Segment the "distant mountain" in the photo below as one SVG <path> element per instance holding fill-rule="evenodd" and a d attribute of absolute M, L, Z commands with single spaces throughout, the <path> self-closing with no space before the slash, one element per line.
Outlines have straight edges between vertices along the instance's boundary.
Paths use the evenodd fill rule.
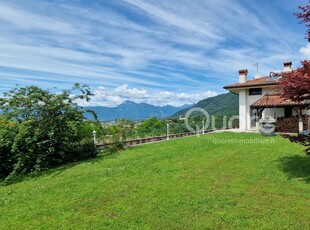
<path fill-rule="evenodd" d="M 217 96 L 208 98 L 201 101 L 200 101 L 191 107 L 177 112 L 168 118 L 175 119 L 180 117 L 180 116 L 184 117 L 187 111 L 192 108 L 195 107 L 199 107 L 205 109 L 209 114 L 210 115 L 238 115 L 239 113 L 239 96 L 235 94 L 231 93 L 227 93 L 225 94 L 221 94 Z"/>
<path fill-rule="evenodd" d="M 190 107 L 192 105 L 186 105 L 179 107 L 174 107 L 169 105 L 165 106 L 156 106 L 145 103 L 137 103 L 130 101 L 126 101 L 121 104 L 113 108 L 109 107 L 97 106 L 93 106 L 85 107 L 85 109 L 92 110 L 96 112 L 100 121 L 112 121 L 112 120 L 125 118 L 133 120 L 142 120 L 147 119 L 151 117 L 155 117 L 162 118 L 168 117 L 180 110 L 182 110 Z M 86 117 L 90 118 L 92 116 L 86 115 Z"/>

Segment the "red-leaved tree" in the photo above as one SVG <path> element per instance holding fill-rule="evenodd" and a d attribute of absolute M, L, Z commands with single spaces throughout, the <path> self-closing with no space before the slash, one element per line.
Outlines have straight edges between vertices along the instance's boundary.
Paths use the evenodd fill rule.
<path fill-rule="evenodd" d="M 310 60 L 305 60 L 301 62 L 302 65 L 303 66 L 289 73 L 284 74 L 280 80 L 279 79 L 278 91 L 284 98 L 299 102 L 302 102 L 307 99 L 310 99 Z M 306 38 L 310 43 L 310 2 L 304 6 L 299 6 L 300 12 L 293 14 L 302 21 L 298 22 L 301 24 L 305 24 L 307 28 L 307 34 Z M 303 131 L 302 110 L 306 107 L 300 106 L 298 110 L 299 120 L 299 131 L 301 132 Z"/>
<path fill-rule="evenodd" d="M 278 90 L 284 98 L 290 99 L 294 101 L 300 102 L 306 99 L 310 99 L 310 60 L 305 60 L 301 62 L 302 65 L 303 66 L 289 73 L 283 75 L 279 82 Z M 310 43 L 310 2 L 304 6 L 297 6 L 302 11 L 294 14 L 298 19 L 302 20 L 298 23 L 305 24 L 308 29 L 306 38 Z"/>
<path fill-rule="evenodd" d="M 296 69 L 289 73 L 284 74 L 279 80 L 278 90 L 283 97 L 294 101 L 300 102 L 310 98 L 310 60 L 301 61 L 302 67 Z"/>
<path fill-rule="evenodd" d="M 298 6 L 298 8 L 302 11 L 294 14 L 297 18 L 301 19 L 300 24 L 305 24 L 308 29 L 307 32 L 306 40 L 307 38 L 310 43 L 310 4 L 306 4 L 306 6 Z"/>

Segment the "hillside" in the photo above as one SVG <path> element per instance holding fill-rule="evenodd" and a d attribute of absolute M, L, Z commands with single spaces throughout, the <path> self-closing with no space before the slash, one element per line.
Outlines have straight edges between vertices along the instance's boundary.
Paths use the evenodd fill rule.
<path fill-rule="evenodd" d="M 175 119 L 176 119 L 182 116 L 184 117 L 187 111 L 192 108 L 197 107 L 199 107 L 205 109 L 209 114 L 210 115 L 225 115 L 229 116 L 234 115 L 238 115 L 239 113 L 239 96 L 235 94 L 231 93 L 227 93 L 225 94 L 221 94 L 217 96 L 208 98 L 201 101 L 200 101 L 191 107 L 177 112 L 168 118 Z"/>
<path fill-rule="evenodd" d="M 145 103 L 137 103 L 129 101 L 125 101 L 125 102 L 113 108 L 109 107 L 98 106 L 94 106 L 84 107 L 87 109 L 94 110 L 97 114 L 99 120 L 104 121 L 108 121 L 125 118 L 133 120 L 141 120 L 146 119 L 152 117 L 164 118 L 170 116 L 180 110 L 190 107 L 189 105 L 185 105 L 180 107 L 175 107 L 167 105 L 168 106 L 156 106 Z M 91 118 L 91 115 L 86 117 Z"/>
<path fill-rule="evenodd" d="M 310 225 L 309 215 L 310 199 L 310 160 L 303 152 L 303 147 L 280 137 L 264 138 L 256 134 L 216 133 L 195 137 L 185 138 L 130 148 L 114 155 L 102 156 L 95 159 L 62 167 L 28 177 L 17 183 L 4 187 L 0 185 L 0 217 L 1 229 L 308 229 Z M 233 139 L 248 140 L 258 139 L 267 141 L 274 140 L 273 144 L 252 143 L 248 144 L 228 142 Z"/>

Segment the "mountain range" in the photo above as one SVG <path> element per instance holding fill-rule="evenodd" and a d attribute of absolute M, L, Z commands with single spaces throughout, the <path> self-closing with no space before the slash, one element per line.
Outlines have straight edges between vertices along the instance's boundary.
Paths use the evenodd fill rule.
<path fill-rule="evenodd" d="M 142 120 L 147 119 L 152 117 L 165 118 L 170 116 L 178 111 L 191 107 L 191 105 L 186 105 L 179 107 L 169 106 L 171 105 L 163 106 L 156 106 L 145 103 L 137 103 L 130 101 L 126 101 L 121 104 L 115 107 L 93 106 L 89 106 L 84 108 L 87 109 L 92 110 L 96 112 L 99 120 L 102 121 L 111 121 L 117 119 L 122 119 L 124 118 L 132 120 Z M 88 118 L 91 118 L 91 116 L 86 114 L 85 116 Z"/>
<path fill-rule="evenodd" d="M 122 119 L 124 118 L 137 121 L 140 120 L 144 120 L 153 117 L 174 119 L 178 119 L 181 115 L 183 118 L 188 110 L 195 107 L 199 107 L 204 109 L 211 115 L 225 115 L 229 116 L 234 115 L 238 115 L 239 101 L 238 95 L 231 93 L 227 93 L 225 94 L 221 94 L 217 96 L 204 99 L 193 105 L 186 105 L 179 107 L 169 106 L 171 105 L 163 106 L 156 106 L 145 103 L 137 103 L 130 101 L 126 101 L 119 105 L 115 107 L 93 106 L 89 106 L 85 108 L 96 112 L 99 120 L 102 121 L 112 121 L 116 119 Z M 92 117 L 86 114 L 86 117 L 91 119 Z"/>
<path fill-rule="evenodd" d="M 217 96 L 204 99 L 204 100 L 200 101 L 192 106 L 193 107 L 186 108 L 177 112 L 168 118 L 172 119 L 176 119 L 180 117 L 180 116 L 184 117 L 188 110 L 192 109 L 190 108 L 198 107 L 202 108 L 207 111 L 209 115 L 227 116 L 238 115 L 239 113 L 239 96 L 236 94 L 231 93 L 227 93 L 225 94 L 221 94 Z"/>

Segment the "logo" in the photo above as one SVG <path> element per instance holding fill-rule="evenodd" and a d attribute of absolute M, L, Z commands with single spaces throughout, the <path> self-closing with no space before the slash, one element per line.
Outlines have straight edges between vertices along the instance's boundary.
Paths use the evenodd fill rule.
<path fill-rule="evenodd" d="M 199 107 L 196 107 L 192 108 L 188 111 L 187 112 L 185 116 L 185 125 L 188 130 L 192 132 L 202 132 L 208 128 L 210 124 L 210 117 L 207 111 Z M 204 115 L 205 121 L 203 118 L 203 124 L 201 130 L 197 124 L 196 125 L 196 130 L 191 127 L 189 123 L 189 119 L 192 114 L 193 113 L 202 113 Z"/>

